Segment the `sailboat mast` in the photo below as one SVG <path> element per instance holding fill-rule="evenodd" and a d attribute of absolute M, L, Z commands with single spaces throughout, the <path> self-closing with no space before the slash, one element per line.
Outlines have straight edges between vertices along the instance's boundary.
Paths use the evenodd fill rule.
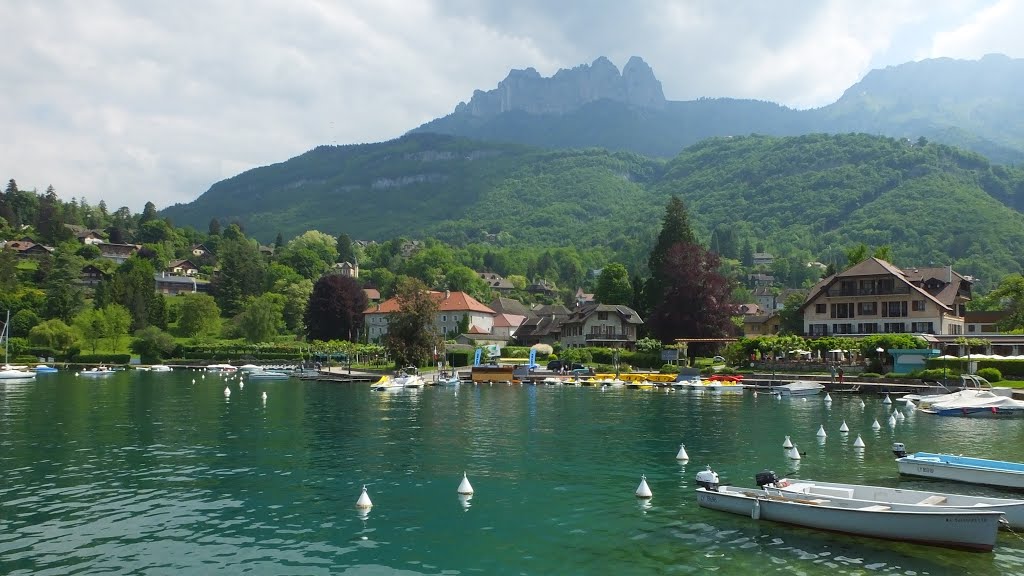
<path fill-rule="evenodd" d="M 8 353 L 9 336 L 8 332 L 9 328 L 10 314 L 9 310 L 7 311 L 6 320 L 4 326 L 3 331 L 0 331 L 0 338 L 4 339 L 5 353 L 5 365 L 9 364 Z M 3 336 L 7 333 L 7 337 Z"/>

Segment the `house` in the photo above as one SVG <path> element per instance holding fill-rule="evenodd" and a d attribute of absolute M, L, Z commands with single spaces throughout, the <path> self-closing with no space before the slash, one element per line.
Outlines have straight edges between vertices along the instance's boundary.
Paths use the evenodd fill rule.
<path fill-rule="evenodd" d="M 471 332 L 472 333 L 461 334 L 455 337 L 455 342 L 459 344 L 471 346 L 475 348 L 491 345 L 497 345 L 502 346 L 507 343 L 507 339 L 502 339 L 496 335 Z"/>
<path fill-rule="evenodd" d="M 212 257 L 214 256 L 213 252 L 203 244 L 199 244 L 191 246 L 191 252 L 194 257 L 198 258 L 202 258 L 207 256 Z"/>
<path fill-rule="evenodd" d="M 752 258 L 752 264 L 755 266 L 771 266 L 774 262 L 774 257 L 772 254 L 765 252 L 754 252 Z"/>
<path fill-rule="evenodd" d="M 770 287 L 775 285 L 775 276 L 759 273 L 754 273 L 752 274 L 748 274 L 747 278 L 749 286 L 756 288 L 757 287 Z"/>
<path fill-rule="evenodd" d="M 54 249 L 34 242 L 22 239 L 23 240 L 10 241 L 6 243 L 5 248 L 16 252 L 17 256 L 21 258 L 39 258 L 52 253 Z"/>
<path fill-rule="evenodd" d="M 399 248 L 400 253 L 403 258 L 410 258 L 423 248 L 424 246 L 423 242 L 418 240 L 413 240 L 409 241 L 405 241 Z"/>
<path fill-rule="evenodd" d="M 79 284 L 88 287 L 94 287 L 98 285 L 109 276 L 109 275 L 94 265 L 88 264 L 82 268 L 79 279 Z"/>
<path fill-rule="evenodd" d="M 542 294 L 546 296 L 552 296 L 558 293 L 554 284 L 544 279 L 538 279 L 527 287 L 527 292 L 535 294 Z"/>
<path fill-rule="evenodd" d="M 736 314 L 745 316 L 750 315 L 763 315 L 767 313 L 765 308 L 764 308 L 758 303 L 737 304 L 735 312 Z"/>
<path fill-rule="evenodd" d="M 761 336 L 778 334 L 780 330 L 781 319 L 778 313 L 772 312 L 771 314 L 751 315 L 744 316 L 743 321 L 743 333 L 745 337 L 750 338 Z"/>
<path fill-rule="evenodd" d="M 98 244 L 104 241 L 101 231 L 95 230 L 72 224 L 64 224 L 64 226 L 72 232 L 78 241 L 84 244 Z"/>
<path fill-rule="evenodd" d="M 506 314 L 519 315 L 528 318 L 534 316 L 534 312 L 521 302 L 517 300 L 500 296 L 487 305 L 497 314 Z"/>
<path fill-rule="evenodd" d="M 996 324 L 1008 316 L 1008 312 L 1004 311 L 967 311 L 965 315 L 966 334 L 972 335 L 987 334 L 996 334 L 1001 333 Z"/>
<path fill-rule="evenodd" d="M 460 323 L 467 322 L 470 330 L 476 329 L 477 333 L 491 334 L 494 324 L 495 312 L 464 292 L 446 292 L 430 291 L 430 295 L 437 303 L 438 307 L 434 320 L 434 328 L 437 334 L 459 333 Z M 391 315 L 400 311 L 397 298 L 390 298 L 367 309 L 364 314 L 364 322 L 369 340 L 375 341 L 387 334 L 388 325 Z"/>
<path fill-rule="evenodd" d="M 502 342 L 503 344 L 513 339 L 518 328 L 526 321 L 527 317 L 520 315 L 502 313 L 495 315 L 491 335 Z"/>
<path fill-rule="evenodd" d="M 560 338 L 562 345 L 569 348 L 591 346 L 614 347 L 634 350 L 637 337 L 637 326 L 642 325 L 643 321 L 636 312 L 627 306 L 592 303 L 577 307 L 562 324 Z"/>
<path fill-rule="evenodd" d="M 195 276 L 198 272 L 200 268 L 188 259 L 180 259 L 178 260 L 172 260 L 166 268 L 166 272 L 176 275 Z"/>
<path fill-rule="evenodd" d="M 347 262 L 336 263 L 333 267 L 334 271 L 344 276 L 357 279 L 359 275 L 359 269 L 358 262 L 351 263 L 352 262 Z"/>
<path fill-rule="evenodd" d="M 489 272 L 477 272 L 478 276 L 486 282 L 491 289 L 501 293 L 507 293 L 514 289 L 514 287 L 512 283 L 498 274 Z"/>
<path fill-rule="evenodd" d="M 138 252 L 141 247 L 140 245 L 130 244 L 105 243 L 97 244 L 100 251 L 100 257 L 111 260 L 118 264 L 122 263 Z"/>
<path fill-rule="evenodd" d="M 363 291 L 367 298 L 369 304 L 372 306 L 379 304 L 381 297 L 379 290 L 372 288 L 364 288 Z"/>
<path fill-rule="evenodd" d="M 775 293 L 775 289 L 767 286 L 759 286 L 754 288 L 753 294 L 758 305 L 764 310 L 768 311 L 775 310 L 778 304 L 778 300 Z"/>
<path fill-rule="evenodd" d="M 807 291 L 802 289 L 788 288 L 783 288 L 775 298 L 775 305 L 774 310 L 781 310 L 785 307 L 785 303 L 794 295 L 798 295 L 801 302 L 806 298 Z"/>
<path fill-rule="evenodd" d="M 576 306 L 581 306 L 585 304 L 592 303 L 596 301 L 593 293 L 585 293 L 582 288 L 578 288 L 576 292 L 575 297 Z"/>
<path fill-rule="evenodd" d="M 911 268 L 901 269 L 883 260 L 869 258 L 841 272 L 823 279 L 811 289 L 800 310 L 804 320 L 804 334 L 810 336 L 884 333 L 963 334 L 965 329 L 966 304 L 971 298 L 971 282 L 948 267 Z"/>
<path fill-rule="evenodd" d="M 194 277 L 169 275 L 165 273 L 158 273 L 154 275 L 156 293 L 173 296 L 185 293 L 205 292 L 209 292 L 209 282 L 195 279 Z"/>
<path fill-rule="evenodd" d="M 561 336 L 561 328 L 564 321 L 568 319 L 570 312 L 565 306 L 558 304 L 551 305 L 539 305 L 530 310 L 531 314 L 515 333 L 515 339 L 518 344 L 528 346 L 540 343 L 552 345 L 558 342 Z"/>
<path fill-rule="evenodd" d="M 258 250 L 261 255 L 267 258 L 272 258 L 275 252 L 274 246 L 269 246 L 260 244 L 258 247 Z"/>

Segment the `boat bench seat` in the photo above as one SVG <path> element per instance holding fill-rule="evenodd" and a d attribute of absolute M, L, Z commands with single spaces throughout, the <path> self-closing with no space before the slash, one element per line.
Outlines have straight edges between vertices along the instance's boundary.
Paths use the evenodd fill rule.
<path fill-rule="evenodd" d="M 891 507 L 882 505 L 873 505 L 869 506 L 858 508 L 859 510 L 868 511 L 886 511 L 891 510 Z"/>
<path fill-rule="evenodd" d="M 945 503 L 948 499 L 944 496 L 936 495 L 932 495 L 916 503 L 919 505 L 935 505 Z"/>

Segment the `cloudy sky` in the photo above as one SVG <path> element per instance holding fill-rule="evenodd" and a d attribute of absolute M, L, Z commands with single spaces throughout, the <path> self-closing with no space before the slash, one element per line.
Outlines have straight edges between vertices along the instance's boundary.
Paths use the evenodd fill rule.
<path fill-rule="evenodd" d="M 1024 37 L 1016 28 L 1024 19 L 1024 3 L 1013 0 L 777 0 L 773 1 L 545 0 L 97 0 L 0 0 L 0 79 L 0 178 L 15 178 L 23 189 L 54 187 L 63 198 L 81 197 L 139 211 L 149 199 L 161 207 L 194 199 L 215 182 L 252 167 L 282 161 L 319 145 L 384 141 L 451 110 L 477 88 L 491 89 L 513 68 L 533 67 L 545 75 L 606 55 L 621 68 L 631 55 L 641 55 L 653 68 L 670 100 L 725 96 L 770 100 L 801 109 L 828 104 L 871 69 L 937 56 L 975 59 L 992 52 L 1024 57 Z"/>

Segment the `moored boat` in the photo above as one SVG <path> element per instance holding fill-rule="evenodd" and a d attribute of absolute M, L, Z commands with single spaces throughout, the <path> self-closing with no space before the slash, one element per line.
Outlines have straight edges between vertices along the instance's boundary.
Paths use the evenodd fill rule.
<path fill-rule="evenodd" d="M 213 364 L 206 366 L 206 370 L 211 372 L 232 373 L 236 372 L 237 368 L 229 364 Z"/>
<path fill-rule="evenodd" d="M 995 394 L 989 391 L 980 391 L 971 395 L 933 402 L 928 407 L 920 410 L 925 413 L 946 416 L 979 417 L 1012 416 L 1024 416 L 1024 401 L 1017 400 L 1012 398 Z"/>
<path fill-rule="evenodd" d="M 894 443 L 892 448 L 900 474 L 908 475 L 1019 489 L 1024 489 L 1024 463 L 1013 462 L 935 453 L 918 452 L 908 456 L 903 443 Z"/>
<path fill-rule="evenodd" d="M 83 370 L 79 373 L 81 376 L 94 377 L 100 377 L 112 375 L 115 371 L 111 369 L 104 366 L 100 366 L 98 367 L 94 367 L 87 370 Z"/>
<path fill-rule="evenodd" d="M 10 326 L 10 312 L 8 311 L 6 320 L 2 330 L 0 330 L 0 339 L 4 344 L 5 359 L 4 363 L 0 368 L 0 381 L 20 382 L 34 380 L 36 376 L 35 372 L 26 371 L 26 366 L 13 366 L 9 364 L 8 351 L 9 340 L 10 334 L 9 330 Z"/>
<path fill-rule="evenodd" d="M 59 369 L 46 365 L 42 364 L 34 367 L 32 370 L 38 374 L 45 373 L 57 373 Z"/>
<path fill-rule="evenodd" d="M 247 372 L 247 378 L 250 380 L 284 380 L 291 377 L 288 373 L 270 370 L 257 370 Z"/>
<path fill-rule="evenodd" d="M 877 486 L 826 482 L 807 479 L 782 479 L 763 486 L 769 493 L 802 498 L 824 498 L 835 501 L 846 500 L 867 504 L 911 506 L 925 509 L 968 508 L 974 510 L 996 510 L 1003 513 L 1006 527 L 1017 529 L 1024 528 L 1024 500 L 985 497 Z"/>
<path fill-rule="evenodd" d="M 719 486 L 717 474 L 709 470 L 698 474 L 697 504 L 703 507 L 751 517 L 756 520 L 767 520 L 811 528 L 876 538 L 977 551 L 991 551 L 995 545 L 1002 512 L 994 510 L 949 509 L 921 511 L 901 509 L 899 505 L 864 505 L 854 501 L 833 500 L 828 498 L 795 498 L 773 495 L 761 489 L 746 489 L 729 486 Z"/>
<path fill-rule="evenodd" d="M 772 387 L 771 390 L 785 396 L 803 396 L 816 395 L 820 393 L 824 390 L 824 386 L 820 383 L 811 381 L 804 381 L 799 380 L 788 383 Z"/>
<path fill-rule="evenodd" d="M 983 394 L 992 394 L 998 396 L 1012 397 L 1012 389 L 1008 387 L 993 387 L 989 381 L 984 378 L 971 374 L 961 374 L 959 390 L 945 393 L 928 395 L 908 394 L 902 397 L 902 401 L 916 401 L 918 408 L 930 408 L 934 403 L 943 403 L 951 401 L 967 400 Z"/>
<path fill-rule="evenodd" d="M 159 364 L 150 366 L 150 371 L 155 372 L 170 372 L 173 370 L 170 366 Z"/>

